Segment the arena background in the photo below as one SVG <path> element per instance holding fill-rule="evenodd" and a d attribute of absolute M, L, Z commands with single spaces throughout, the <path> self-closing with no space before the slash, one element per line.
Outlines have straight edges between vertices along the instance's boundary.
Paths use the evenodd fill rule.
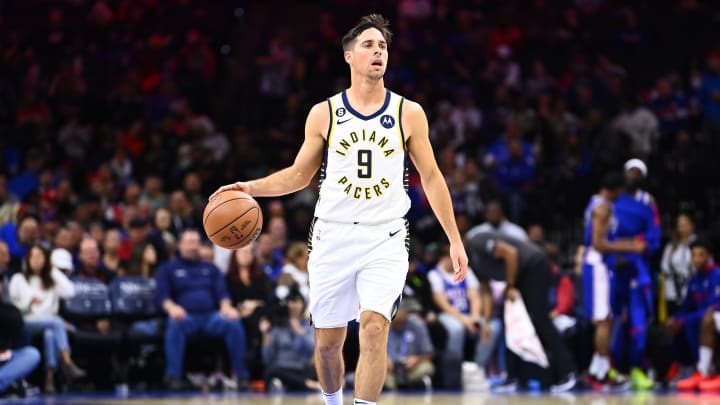
<path fill-rule="evenodd" d="M 671 240 L 677 215 L 687 213 L 694 221 L 696 231 L 720 247 L 720 92 L 720 2 L 696 0 L 622 1 L 468 0 L 322 1 L 0 0 L 0 224 L 5 240 L 28 213 L 40 220 L 35 239 L 48 248 L 57 248 L 58 234 L 68 231 L 68 248 L 78 265 L 78 247 L 84 233 L 103 244 L 109 229 L 120 230 L 120 274 L 137 274 L 136 247 L 164 242 L 159 262 L 173 258 L 175 238 L 184 228 L 199 228 L 206 197 L 221 184 L 268 174 L 290 164 L 301 142 L 308 108 L 349 85 L 349 73 L 341 54 L 340 37 L 363 15 L 376 11 L 390 18 L 394 34 L 385 86 L 421 104 L 429 117 L 432 144 L 452 195 L 459 225 L 463 232 L 484 221 L 485 208 L 498 200 L 507 218 L 549 245 L 560 272 L 574 278 L 576 249 L 582 243 L 583 209 L 605 173 L 621 169 L 628 158 L 641 158 L 649 169 L 643 186 L 656 198 L 664 243 Z M 150 358 L 161 365 L 135 369 L 127 380 L 118 379 L 110 349 L 97 350 L 79 336 L 70 335 L 74 354 L 91 376 L 74 384 L 57 383 L 60 401 L 109 392 L 136 395 L 162 390 L 162 349 Z M 266 221 L 257 254 L 267 273 L 281 271 L 286 250 L 293 241 L 305 241 L 317 194 L 317 183 L 287 198 L 261 199 Z M 412 266 L 423 271 L 434 267 L 443 250 L 442 233 L 424 197 L 417 174 L 410 173 Z M 216 367 L 201 347 L 189 347 L 188 361 L 198 370 Z M 651 258 L 655 300 L 658 304 L 661 250 Z M 656 402 L 681 400 L 656 393 L 638 397 L 613 397 L 612 402 L 638 399 Z M 169 209 L 170 226 L 158 229 L 154 218 L 159 208 Z M 205 249 L 207 255 L 226 268 L 229 258 L 218 250 Z M 29 377 L 30 385 L 43 388 L 43 364 Z M 587 348 L 574 348 L 579 367 L 586 366 Z M 476 394 L 470 400 L 517 401 Z M 107 339 L 108 330 L 83 330 Z M 19 270 L 20 259 L 12 256 L 11 269 Z M 604 401 L 603 397 L 579 397 L 581 401 Z M 691 395 L 689 402 L 716 400 Z M 544 395 L 521 400 L 552 401 Z M 126 333 L 112 324 L 110 334 Z M 134 241 L 133 228 L 145 232 Z M 396 403 L 417 403 L 399 396 Z M 350 343 L 348 370 L 353 367 Z"/>

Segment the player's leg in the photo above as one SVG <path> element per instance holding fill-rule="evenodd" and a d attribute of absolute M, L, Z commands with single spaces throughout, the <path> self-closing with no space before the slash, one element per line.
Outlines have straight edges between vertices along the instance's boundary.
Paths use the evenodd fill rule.
<path fill-rule="evenodd" d="M 360 346 L 360 354 L 355 376 L 355 398 L 370 402 L 377 402 L 384 382 L 387 370 L 387 348 L 388 334 L 390 322 L 385 316 L 373 311 L 363 311 L 360 316 L 360 328 L 359 332 Z"/>
<path fill-rule="evenodd" d="M 610 277 L 608 269 L 598 252 L 591 250 L 586 254 L 586 260 L 583 266 L 583 272 L 586 314 L 595 326 L 594 344 L 595 352 L 589 368 L 588 373 L 593 383 L 598 383 L 605 380 L 610 370 L 610 346 L 611 330 L 610 295 Z"/>
<path fill-rule="evenodd" d="M 575 370 L 574 363 L 557 329 L 549 317 L 547 299 L 549 295 L 549 281 L 551 277 L 550 263 L 545 259 L 536 261 L 520 272 L 516 286 L 524 302 L 531 321 L 551 363 L 551 369 L 554 375 L 553 388 L 556 392 L 568 391 L 575 386 Z"/>
<path fill-rule="evenodd" d="M 347 331 L 347 327 L 338 327 L 336 328 L 316 328 L 315 333 L 316 337 L 314 359 L 319 382 L 325 396 L 331 396 L 341 390 L 345 370 L 342 351 Z"/>
<path fill-rule="evenodd" d="M 698 388 L 703 384 L 711 380 L 709 375 L 711 366 L 714 343 L 714 330 L 715 328 L 712 310 L 708 310 L 702 317 L 689 317 L 684 320 L 683 327 L 683 336 L 697 358 L 696 369 L 696 373 L 690 377 L 677 382 L 677 389 L 682 390 L 694 390 Z"/>
<path fill-rule="evenodd" d="M 360 353 L 355 378 L 355 403 L 373 403 L 378 400 L 384 382 L 387 369 L 387 344 L 390 321 L 398 308 L 408 269 L 408 252 L 405 243 L 407 232 L 406 222 L 402 219 L 386 224 L 362 228 L 360 243 L 363 242 L 367 249 L 356 279 L 356 289 L 360 304 Z"/>
<path fill-rule="evenodd" d="M 359 309 L 359 302 L 355 287 L 355 263 L 358 257 L 357 249 L 350 238 L 352 237 L 352 225 L 330 223 L 318 220 L 313 223 L 309 240 L 311 249 L 308 264 L 309 286 L 309 302 L 308 307 L 316 332 L 316 337 L 314 357 L 316 370 L 326 405 L 342 405 L 342 385 L 344 374 L 344 366 L 342 350 L 347 332 L 347 323 L 357 317 Z"/>

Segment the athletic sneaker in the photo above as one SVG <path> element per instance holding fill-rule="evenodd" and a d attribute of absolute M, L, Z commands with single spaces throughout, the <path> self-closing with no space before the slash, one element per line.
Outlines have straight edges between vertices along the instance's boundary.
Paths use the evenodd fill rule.
<path fill-rule="evenodd" d="M 593 375 L 587 373 L 583 378 L 583 382 L 591 388 L 591 389 L 604 392 L 624 392 L 629 390 L 631 385 L 629 381 L 616 370 L 611 368 L 605 376 L 604 378 L 600 379 Z"/>
<path fill-rule="evenodd" d="M 632 368 L 630 376 L 631 385 L 633 390 L 648 390 L 654 388 L 654 381 L 646 376 L 646 375 L 641 369 L 637 368 Z"/>
<path fill-rule="evenodd" d="M 577 379 L 574 373 L 569 373 L 565 378 L 556 384 L 550 387 L 550 392 L 555 394 L 556 393 L 561 393 L 571 391 L 575 387 L 577 383 Z"/>
<path fill-rule="evenodd" d="M 700 391 L 705 392 L 720 392 L 720 376 L 717 376 L 713 378 L 708 378 L 700 382 L 698 387 Z"/>
<path fill-rule="evenodd" d="M 687 378 L 680 380 L 676 383 L 676 388 L 681 391 L 693 391 L 699 388 L 700 384 L 711 379 L 698 371 L 696 371 L 693 375 Z"/>
<path fill-rule="evenodd" d="M 492 392 L 497 394 L 508 393 L 513 393 L 517 392 L 518 386 L 518 381 L 515 379 L 509 379 L 511 380 L 506 380 L 502 383 L 492 388 Z"/>

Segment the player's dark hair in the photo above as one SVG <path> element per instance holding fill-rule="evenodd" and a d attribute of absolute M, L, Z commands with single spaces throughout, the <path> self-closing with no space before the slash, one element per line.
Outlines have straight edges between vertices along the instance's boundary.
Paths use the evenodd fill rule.
<path fill-rule="evenodd" d="M 613 191 L 621 188 L 625 185 L 625 180 L 623 174 L 619 172 L 608 172 L 603 178 L 602 184 L 602 188 Z"/>
<path fill-rule="evenodd" d="M 388 46 L 390 45 L 392 37 L 392 33 L 389 28 L 389 22 L 385 17 L 380 14 L 369 14 L 361 18 L 357 25 L 352 28 L 343 36 L 342 41 L 343 51 L 349 50 L 357 37 L 365 30 L 371 28 L 375 28 L 381 32 Z"/>
<path fill-rule="evenodd" d="M 699 237 L 692 241 L 689 246 L 691 250 L 697 247 L 703 248 L 709 252 L 712 256 L 713 252 L 713 246 L 712 244 L 707 238 L 703 237 Z"/>

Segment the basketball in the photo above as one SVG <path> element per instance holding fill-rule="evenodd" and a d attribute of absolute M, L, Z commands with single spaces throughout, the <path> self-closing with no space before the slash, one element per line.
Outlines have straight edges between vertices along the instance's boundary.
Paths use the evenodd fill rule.
<path fill-rule="evenodd" d="M 263 222 L 262 212 L 256 200 L 246 193 L 235 190 L 229 190 L 221 193 L 209 201 L 203 212 L 203 227 L 210 240 L 215 244 L 226 249 L 239 249 L 253 242 L 260 234 Z"/>

